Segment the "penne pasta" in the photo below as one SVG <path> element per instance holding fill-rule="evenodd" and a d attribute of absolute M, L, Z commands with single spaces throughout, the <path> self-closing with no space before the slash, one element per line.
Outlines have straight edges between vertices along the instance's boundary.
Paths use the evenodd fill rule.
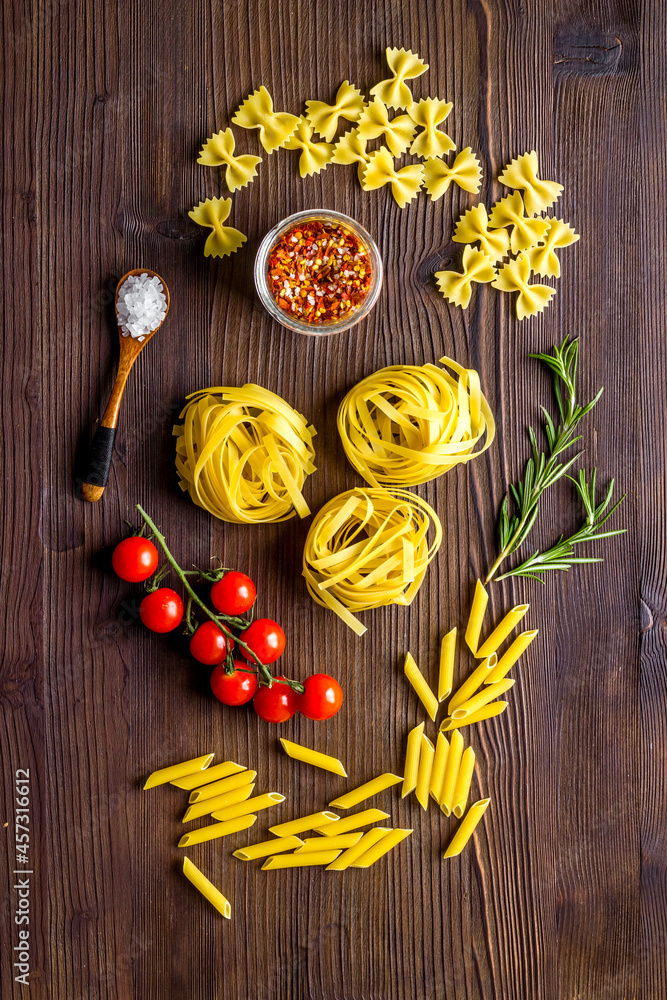
<path fill-rule="evenodd" d="M 256 815 L 248 815 L 232 820 L 208 825 L 184 834 L 178 842 L 178 847 L 185 847 L 205 842 L 250 828 L 256 821 Z"/>
<path fill-rule="evenodd" d="M 497 651 L 504 641 L 523 618 L 529 609 L 528 603 L 516 606 L 509 611 L 484 642 L 480 648 L 474 654 L 479 658 L 484 658 Z"/>
<path fill-rule="evenodd" d="M 190 803 L 196 803 L 211 798 L 220 796 L 254 782 L 257 772 L 253 770 L 244 769 L 240 772 L 229 776 L 223 779 L 193 790 L 189 798 Z"/>
<path fill-rule="evenodd" d="M 466 718 L 470 715 L 475 714 L 498 697 L 504 694 L 513 687 L 515 683 L 515 679 L 507 679 L 486 686 L 479 692 L 470 699 L 461 705 L 451 713 L 451 718 L 457 721 Z"/>
<path fill-rule="evenodd" d="M 325 838 L 323 836 L 307 838 L 303 841 L 303 845 L 296 850 L 295 853 L 305 853 L 314 851 L 331 850 L 345 850 L 355 845 L 363 836 L 362 831 L 355 831 L 338 836 L 334 836 Z"/>
<path fill-rule="evenodd" d="M 314 830 L 315 828 L 324 824 L 330 824 L 340 819 L 336 813 L 325 810 L 276 825 L 269 828 L 270 832 L 279 837 L 284 837 L 298 834 L 302 832 Z"/>
<path fill-rule="evenodd" d="M 295 835 L 285 837 L 272 839 L 243 847 L 233 852 L 233 856 L 240 860 L 247 861 L 263 858 L 285 851 L 293 850 L 302 846 L 304 842 Z"/>
<path fill-rule="evenodd" d="M 476 654 L 483 623 L 488 602 L 488 593 L 478 578 L 476 585 L 471 609 L 464 638 L 466 643 L 473 653 Z"/>
<path fill-rule="evenodd" d="M 357 829 L 362 826 L 369 825 L 378 821 L 389 818 L 389 814 L 374 808 L 361 811 L 357 813 L 338 820 L 334 823 L 330 823 L 317 827 L 316 831 L 326 837 L 337 836 Z"/>
<path fill-rule="evenodd" d="M 341 854 L 340 850 L 330 850 L 328 851 L 308 852 L 304 854 L 284 854 L 269 857 L 262 866 L 262 870 L 271 870 L 287 868 L 292 868 L 316 866 L 328 866 Z"/>
<path fill-rule="evenodd" d="M 185 876 L 226 919 L 231 919 L 231 906 L 228 900 L 192 862 L 188 858 L 184 858 L 183 865 L 183 873 Z"/>
<path fill-rule="evenodd" d="M 319 768 L 347 777 L 347 774 L 342 764 L 337 758 L 315 751 L 310 748 L 292 742 L 284 738 L 279 739 L 286 753 L 292 758 Z"/>
<path fill-rule="evenodd" d="M 374 827 L 364 835 L 358 843 L 344 852 L 328 866 L 327 870 L 335 870 L 339 871 L 347 869 L 349 867 L 366 852 L 381 841 L 385 836 L 391 832 L 391 828 Z"/>
<path fill-rule="evenodd" d="M 461 818 L 464 812 L 468 798 L 474 770 L 475 758 L 475 754 L 472 747 L 468 747 L 463 753 L 454 789 L 452 802 L 453 802 L 451 811 L 456 818 Z"/>
<path fill-rule="evenodd" d="M 329 804 L 332 808 L 348 809 L 370 798 L 384 790 L 402 781 L 403 777 L 387 772 L 344 794 L 339 796 Z"/>
<path fill-rule="evenodd" d="M 503 679 L 532 642 L 538 634 L 538 629 L 521 632 L 499 660 L 496 666 L 489 674 L 484 683 L 489 684 L 494 683 Z"/>
<path fill-rule="evenodd" d="M 191 790 L 213 782 L 239 772 L 246 770 L 245 766 L 237 764 L 231 761 L 226 761 L 216 765 L 210 766 L 202 772 L 197 772 L 185 776 L 181 778 L 172 779 L 170 783 L 182 789 Z"/>
<path fill-rule="evenodd" d="M 273 806 L 285 801 L 285 796 L 276 792 L 269 792 L 250 798 L 243 802 L 227 806 L 212 813 L 212 818 L 219 821 L 227 821 L 253 812 L 257 812 Z"/>
<path fill-rule="evenodd" d="M 503 713 L 509 704 L 505 701 L 496 701 L 491 704 L 481 709 L 477 712 L 463 719 L 456 720 L 448 717 L 441 723 L 440 730 L 446 732 L 454 731 L 472 724 L 483 721 L 497 716 Z"/>
<path fill-rule="evenodd" d="M 497 661 L 496 654 L 492 654 L 492 656 L 484 660 L 463 683 L 451 698 L 448 705 L 448 711 L 450 716 L 458 708 L 476 693 L 479 688 L 483 685 L 490 672 L 495 668 Z"/>
<path fill-rule="evenodd" d="M 450 695 L 453 684 L 453 677 L 457 632 L 457 628 L 453 627 L 442 639 L 440 653 L 438 684 L 438 702 L 441 702 Z"/>
<path fill-rule="evenodd" d="M 408 652 L 405 657 L 404 668 L 404 673 L 409 682 L 432 720 L 435 720 L 438 708 L 438 700 L 417 665 L 412 655 Z"/>
<path fill-rule="evenodd" d="M 410 835 L 413 831 L 410 829 L 392 829 L 379 842 L 372 846 L 367 850 L 355 861 L 349 867 L 362 868 L 366 868 L 372 865 Z"/>
<path fill-rule="evenodd" d="M 450 815 L 453 803 L 454 791 L 462 757 L 463 749 L 463 738 L 459 732 L 455 731 L 451 738 L 439 800 L 440 806 L 446 817 Z"/>
<path fill-rule="evenodd" d="M 213 759 L 215 754 L 211 753 L 152 772 L 147 779 L 144 785 L 144 790 L 163 784 L 172 782 L 173 780 L 202 771 L 207 768 Z"/>
<path fill-rule="evenodd" d="M 490 802 L 490 798 L 486 798 L 475 802 L 470 808 L 451 840 L 443 856 L 445 858 L 449 858 L 460 854 L 472 835 L 473 832 L 487 808 Z"/>
<path fill-rule="evenodd" d="M 428 805 L 432 771 L 435 750 L 433 744 L 425 734 L 422 734 L 420 752 L 418 773 L 415 791 L 416 799 L 425 811 Z"/>
<path fill-rule="evenodd" d="M 182 820 L 183 824 L 210 814 L 215 811 L 235 804 L 247 800 L 250 796 L 255 787 L 254 783 L 249 783 L 224 795 L 219 795 L 202 801 L 189 806 L 183 816 Z"/>
<path fill-rule="evenodd" d="M 449 743 L 442 732 L 439 732 L 436 742 L 434 758 L 431 772 L 430 793 L 431 797 L 437 802 L 439 801 L 449 747 Z"/>
<path fill-rule="evenodd" d="M 421 745 L 421 739 L 424 729 L 424 724 L 423 722 L 408 733 L 403 782 L 401 793 L 401 798 L 405 798 L 409 793 L 415 790 L 417 781 L 419 765 L 419 760 Z"/>

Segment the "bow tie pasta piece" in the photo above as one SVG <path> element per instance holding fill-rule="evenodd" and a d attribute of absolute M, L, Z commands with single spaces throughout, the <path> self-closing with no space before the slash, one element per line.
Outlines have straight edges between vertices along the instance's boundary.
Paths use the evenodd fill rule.
<path fill-rule="evenodd" d="M 328 142 L 332 141 L 337 130 L 340 117 L 354 123 L 358 120 L 365 106 L 365 101 L 360 91 L 345 80 L 340 86 L 336 95 L 336 101 L 333 106 L 320 101 L 311 100 L 306 102 L 306 116 L 312 128 Z"/>
<path fill-rule="evenodd" d="M 473 282 L 482 283 L 492 282 L 496 277 L 496 271 L 491 260 L 483 253 L 468 245 L 464 248 L 462 263 L 463 269 L 462 273 L 446 270 L 435 273 L 439 290 L 448 301 L 465 309 L 470 303 Z"/>
<path fill-rule="evenodd" d="M 204 256 L 223 257 L 235 252 L 248 239 L 245 235 L 233 227 L 228 227 L 223 225 L 229 214 L 231 207 L 231 199 L 211 198 L 201 202 L 192 210 L 188 214 L 193 221 L 203 227 L 211 228 L 213 232 L 207 238 L 204 249 Z"/>
<path fill-rule="evenodd" d="M 516 305 L 517 320 L 522 320 L 526 317 L 535 315 L 543 310 L 548 305 L 556 290 L 543 284 L 528 284 L 531 271 L 528 254 L 524 252 L 500 268 L 496 278 L 493 282 L 493 287 L 503 291 L 519 293 Z"/>
<path fill-rule="evenodd" d="M 394 168 L 392 156 L 383 146 L 371 155 L 363 173 L 362 187 L 366 190 L 374 190 L 390 183 L 393 196 L 400 208 L 404 208 L 417 194 L 422 185 L 423 177 L 423 164 L 408 165 L 398 170 Z"/>
<path fill-rule="evenodd" d="M 467 147 L 459 153 L 450 168 L 441 158 L 430 158 L 425 165 L 424 183 L 427 191 L 434 201 L 438 199 L 444 195 L 452 182 L 456 183 L 460 188 L 474 194 L 478 193 L 481 185 L 482 173 L 481 164 L 472 151 L 471 147 Z"/>
<path fill-rule="evenodd" d="M 361 164 L 366 164 L 370 158 L 367 152 L 367 140 L 360 138 L 358 128 L 353 128 L 344 134 L 335 145 L 332 159 L 332 163 L 345 165 L 357 162 Z"/>
<path fill-rule="evenodd" d="M 259 129 L 260 142 L 268 154 L 284 145 L 296 128 L 300 121 L 299 117 L 286 112 L 274 112 L 272 97 L 263 85 L 243 102 L 232 119 L 232 123 L 245 129 Z"/>
<path fill-rule="evenodd" d="M 489 226 L 495 229 L 513 226 L 510 242 L 511 253 L 518 253 L 542 242 L 545 235 L 549 228 L 549 220 L 540 218 L 529 218 L 524 215 L 524 207 L 520 193 L 516 191 L 497 202 L 493 207 L 489 216 Z"/>
<path fill-rule="evenodd" d="M 228 190 L 232 192 L 247 185 L 256 175 L 257 171 L 256 167 L 261 161 L 261 157 L 248 154 L 234 156 L 235 142 L 232 130 L 228 128 L 215 134 L 206 140 L 197 162 L 209 166 L 226 166 L 225 181 Z"/>
<path fill-rule="evenodd" d="M 424 130 L 414 140 L 410 148 L 410 153 L 426 159 L 441 157 L 456 148 L 455 144 L 448 134 L 438 130 L 437 126 L 446 120 L 453 107 L 452 103 L 432 98 L 428 98 L 412 104 L 408 113 L 413 122 Z"/>
<path fill-rule="evenodd" d="M 331 161 L 334 151 L 334 146 L 327 142 L 320 142 L 316 143 L 312 141 L 313 129 L 310 123 L 306 117 L 302 117 L 295 131 L 286 142 L 284 148 L 292 150 L 302 150 L 299 160 L 299 170 L 302 178 L 320 172 Z"/>
<path fill-rule="evenodd" d="M 421 58 L 410 50 L 388 47 L 385 54 L 388 66 L 393 75 L 390 79 L 384 80 L 375 85 L 370 91 L 370 95 L 377 96 L 387 106 L 394 109 L 409 108 L 413 105 L 413 97 L 409 87 L 405 84 L 404 80 L 417 78 L 427 71 L 429 67 Z"/>
<path fill-rule="evenodd" d="M 488 230 L 488 218 L 486 208 L 482 203 L 463 213 L 456 226 L 452 238 L 454 242 L 470 244 L 478 242 L 482 252 L 494 263 L 508 254 L 510 241 L 509 234 L 506 229 Z"/>
<path fill-rule="evenodd" d="M 554 249 L 568 246 L 579 240 L 579 236 L 570 225 L 559 219 L 549 219 L 549 229 L 546 234 L 544 245 L 528 250 L 528 256 L 532 272 L 547 277 L 560 277 L 560 261 Z"/>
<path fill-rule="evenodd" d="M 416 126 L 408 114 L 394 117 L 391 121 L 388 116 L 387 107 L 377 96 L 372 102 L 367 105 L 357 123 L 358 134 L 360 139 L 367 140 L 383 137 L 394 158 L 400 156 L 407 150 L 416 130 Z"/>
<path fill-rule="evenodd" d="M 514 159 L 504 169 L 499 176 L 498 180 L 506 187 L 523 190 L 523 198 L 527 214 L 534 215 L 545 210 L 555 203 L 563 190 L 563 186 L 555 182 L 542 180 L 538 178 L 539 168 L 537 153 L 533 150 Z"/>

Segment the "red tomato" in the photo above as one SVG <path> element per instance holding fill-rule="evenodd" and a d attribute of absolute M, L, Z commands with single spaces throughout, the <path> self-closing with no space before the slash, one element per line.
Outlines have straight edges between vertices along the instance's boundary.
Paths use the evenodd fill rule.
<path fill-rule="evenodd" d="M 190 640 L 190 653 L 198 662 L 209 665 L 221 664 L 225 660 L 227 653 L 227 643 L 225 635 L 213 621 L 206 621 L 198 627 Z"/>
<path fill-rule="evenodd" d="M 215 608 L 222 613 L 229 616 L 235 616 L 243 614 L 251 608 L 256 598 L 256 589 L 252 580 L 246 575 L 240 572 L 234 571 L 227 573 L 211 587 L 211 600 Z"/>
<path fill-rule="evenodd" d="M 304 693 L 298 696 L 298 710 L 306 717 L 313 720 L 325 720 L 336 714 L 342 705 L 343 697 L 342 689 L 337 681 L 332 677 L 322 673 L 309 676 L 304 683 Z"/>
<path fill-rule="evenodd" d="M 224 664 L 217 665 L 211 675 L 210 681 L 212 692 L 223 704 L 237 706 L 245 704 L 251 700 L 257 690 L 257 675 L 248 669 L 245 661 L 234 661 L 234 670 L 232 674 L 226 673 Z"/>
<path fill-rule="evenodd" d="M 142 600 L 139 610 L 141 620 L 146 627 L 155 632 L 162 633 L 168 632 L 178 627 L 183 617 L 183 604 L 179 595 L 172 589 L 164 587 L 151 592 Z"/>
<path fill-rule="evenodd" d="M 158 550 L 152 541 L 140 536 L 133 536 L 123 540 L 115 547 L 112 557 L 112 565 L 115 572 L 120 578 L 128 582 L 140 582 L 145 580 L 155 572 L 159 559 Z"/>
<path fill-rule="evenodd" d="M 246 643 L 263 664 L 272 663 L 282 655 L 285 647 L 285 635 L 282 629 L 275 621 L 268 619 L 256 619 L 247 629 L 240 633 L 239 639 Z M 243 655 L 248 659 L 253 659 L 246 651 L 242 650 Z"/>
<path fill-rule="evenodd" d="M 298 695 L 287 683 L 280 683 L 280 679 L 275 679 L 271 687 L 262 684 L 258 687 L 253 699 L 253 705 L 258 716 L 267 722 L 278 723 L 286 721 L 292 717 L 297 711 Z"/>

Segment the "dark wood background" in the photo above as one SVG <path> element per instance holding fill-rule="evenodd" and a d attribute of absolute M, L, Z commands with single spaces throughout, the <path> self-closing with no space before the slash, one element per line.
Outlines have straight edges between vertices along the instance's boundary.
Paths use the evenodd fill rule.
<path fill-rule="evenodd" d="M 252 1000 L 662 1000 L 667 993 L 667 782 L 665 518 L 665 9 L 660 0 L 251 1 L 14 0 L 3 4 L 2 363 L 3 416 L 0 604 L 4 631 L 0 726 L 3 777 L 2 998 L 29 995 L 12 981 L 14 770 L 27 766 L 33 775 L 31 997 L 70 1000 L 174 998 Z M 353 784 L 401 764 L 407 730 L 424 716 L 400 673 L 407 647 L 432 672 L 440 633 L 465 619 L 475 578 L 493 558 L 495 514 L 507 482 L 521 471 L 527 452 L 525 426 L 551 398 L 549 378 L 526 353 L 558 343 L 567 333 L 581 338 L 581 396 L 606 390 L 586 429 L 586 462 L 628 494 L 621 518 L 630 533 L 604 547 L 605 563 L 538 583 L 500 584 L 492 589 L 493 614 L 524 598 L 539 632 L 502 718 L 475 728 L 476 790 L 491 796 L 492 806 L 471 847 L 449 864 L 439 858 L 452 827 L 441 815 L 389 794 L 393 823 L 415 826 L 414 836 L 374 869 L 337 875 L 316 871 L 266 873 L 229 857 L 244 835 L 187 852 L 231 898 L 234 919 L 223 922 L 179 874 L 182 793 L 170 786 L 143 794 L 140 783 L 153 768 L 211 750 L 258 769 L 258 790 L 278 789 L 289 796 L 280 818 L 322 807 L 346 783 L 291 763 L 277 749 L 277 729 L 212 701 L 179 640 L 149 634 L 135 622 L 139 592 L 110 574 L 109 556 L 138 500 L 155 516 L 182 562 L 205 564 L 213 553 L 257 579 L 261 611 L 282 621 L 289 637 L 285 662 L 298 678 L 317 668 L 338 675 L 347 694 L 343 710 L 327 725 L 296 718 L 278 732 L 344 758 Z M 316 423 L 318 469 L 304 491 L 312 508 L 360 481 L 345 460 L 334 426 L 338 401 L 355 380 L 389 363 L 433 361 L 446 353 L 477 369 L 500 426 L 497 443 L 482 459 L 419 490 L 442 514 L 446 540 L 413 607 L 369 613 L 361 640 L 307 597 L 299 568 L 308 522 L 247 528 L 215 522 L 179 492 L 173 468 L 172 424 L 186 393 L 205 386 L 255 381 L 279 393 Z M 559 210 L 582 237 L 566 252 L 556 298 L 543 317 L 517 324 L 507 297 L 485 287 L 464 314 L 439 297 L 431 273 L 453 259 L 452 222 L 475 199 L 457 190 L 434 204 L 425 195 L 401 212 L 387 190 L 363 193 L 352 168 L 335 167 L 302 182 L 295 152 L 265 155 L 255 182 L 233 196 L 232 223 L 249 235 L 243 250 L 220 263 L 202 257 L 204 235 L 186 216 L 198 199 L 225 191 L 218 172 L 196 165 L 197 151 L 254 87 L 267 85 L 278 108 L 298 112 L 307 98 L 330 99 L 346 77 L 365 90 L 383 77 L 386 45 L 406 45 L 431 63 L 413 91 L 454 101 L 450 128 L 459 148 L 470 144 L 483 160 L 486 203 L 500 196 L 494 177 L 511 156 L 535 147 L 547 174 L 566 185 Z M 317 343 L 272 324 L 255 297 L 251 265 L 262 233 L 289 212 L 321 205 L 358 217 L 378 240 L 387 271 L 382 297 L 369 319 L 350 333 Z M 140 359 L 126 394 L 110 484 L 101 503 L 87 506 L 74 495 L 73 468 L 108 395 L 118 355 L 110 298 L 118 276 L 133 266 L 150 266 L 166 277 L 173 300 L 168 322 Z M 543 506 L 536 541 L 547 542 L 577 522 L 577 503 L 564 483 Z M 239 149 L 261 153 L 256 134 L 236 130 Z"/>

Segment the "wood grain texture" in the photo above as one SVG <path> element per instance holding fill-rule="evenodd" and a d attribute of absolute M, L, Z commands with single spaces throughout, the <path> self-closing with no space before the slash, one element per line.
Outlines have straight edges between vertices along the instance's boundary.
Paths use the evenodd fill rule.
<path fill-rule="evenodd" d="M 667 180 L 664 80 L 667 69 L 667 18 L 661 0 L 425 0 L 409 5 L 398 0 L 206 0 L 13 2 L 2 6 L 3 212 L 3 485 L 0 533 L 3 640 L 0 698 L 4 825 L 0 965 L 2 999 L 26 994 L 13 980 L 13 773 L 28 766 L 33 777 L 31 996 L 38 1000 L 183 1000 L 662 1000 L 667 993 L 667 783 L 665 524 L 665 292 L 663 251 Z M 581 395 L 606 392 L 585 429 L 586 463 L 628 495 L 621 515 L 629 534 L 605 547 L 605 562 L 539 584 L 506 581 L 492 588 L 491 615 L 525 599 L 541 634 L 522 662 L 508 712 L 467 735 L 478 755 L 473 790 L 493 801 L 470 849 L 444 865 L 440 856 L 455 824 L 390 790 L 377 802 L 415 833 L 389 858 L 369 870 L 264 872 L 229 855 L 273 822 L 325 806 L 347 783 L 289 760 L 278 748 L 278 733 L 344 759 L 352 785 L 401 766 L 407 731 L 424 717 L 400 670 L 406 648 L 435 680 L 438 638 L 453 625 L 464 625 L 474 583 L 493 556 L 495 514 L 508 481 L 520 474 L 527 452 L 525 428 L 551 398 L 549 378 L 526 354 L 558 343 L 567 334 L 579 336 Z M 433 361 L 445 354 L 477 368 L 499 424 L 498 443 L 478 461 L 418 490 L 441 514 L 447 538 L 412 608 L 368 612 L 363 639 L 309 599 L 299 571 L 308 521 L 251 528 L 216 523 L 181 494 L 174 475 L 172 425 L 188 391 L 254 380 L 279 393 L 316 424 L 317 470 L 305 488 L 312 509 L 360 481 L 346 462 L 334 425 L 338 402 L 354 381 L 389 363 Z M 236 131 L 238 149 L 264 155 L 256 181 L 234 194 L 230 223 L 249 235 L 240 253 L 219 262 L 203 258 L 204 235 L 186 216 L 201 198 L 225 192 L 219 173 L 196 164 L 199 147 L 253 89 L 265 83 L 279 108 L 299 112 L 306 98 L 332 99 L 343 78 L 367 90 L 386 73 L 382 53 L 386 45 L 404 45 L 426 58 L 431 70 L 412 84 L 416 97 L 442 96 L 455 103 L 448 127 L 459 148 L 470 144 L 484 162 L 482 197 L 488 205 L 502 193 L 494 178 L 510 158 L 535 147 L 546 172 L 565 185 L 561 211 L 583 237 L 564 256 L 557 296 L 542 317 L 517 324 L 508 298 L 483 287 L 464 314 L 439 297 L 431 274 L 456 259 L 452 222 L 477 199 L 457 190 L 434 204 L 425 195 L 401 212 L 387 191 L 361 192 L 353 168 L 334 167 L 302 182 L 295 152 L 263 154 L 255 132 Z M 347 696 L 342 711 L 326 725 L 296 718 L 276 731 L 247 713 L 215 705 L 182 640 L 147 634 L 136 622 L 140 592 L 111 575 L 108 555 L 138 501 L 150 511 L 184 565 L 218 556 L 257 580 L 261 612 L 282 622 L 289 636 L 286 664 L 297 678 L 316 668 L 339 676 Z M 262 234 L 291 211 L 322 206 L 349 213 L 376 236 L 386 267 L 385 287 L 371 316 L 352 332 L 319 342 L 276 327 L 255 298 L 251 265 Z M 246 833 L 187 852 L 232 902 L 233 920 L 223 922 L 180 874 L 183 792 L 172 787 L 140 791 L 148 771 L 211 750 L 257 769 L 257 792 L 276 788 L 289 798 Z M 118 359 L 112 295 L 119 275 L 144 264 L 164 276 L 172 295 L 168 320 L 134 367 L 124 399 L 109 486 L 95 507 L 78 499 L 71 474 L 109 395 Z M 576 499 L 563 483 L 542 509 L 535 542 L 548 542 L 577 521 Z M 461 653 L 456 678 L 470 669 Z"/>

